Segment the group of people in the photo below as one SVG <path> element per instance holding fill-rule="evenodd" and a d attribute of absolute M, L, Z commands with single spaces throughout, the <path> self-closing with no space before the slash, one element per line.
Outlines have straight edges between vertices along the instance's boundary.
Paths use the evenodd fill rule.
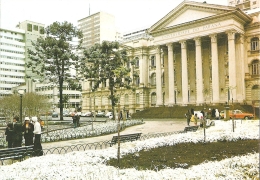
<path fill-rule="evenodd" d="M 74 111 L 73 115 L 72 113 L 72 118 L 74 126 L 74 128 L 81 126 L 80 125 L 79 120 L 80 122 L 80 115 L 76 112 L 78 111 Z"/>
<path fill-rule="evenodd" d="M 33 145 L 34 149 L 34 156 L 39 156 L 43 155 L 42 147 L 41 142 L 41 125 L 37 117 L 33 117 L 32 116 L 31 121 L 29 117 L 25 117 L 24 123 L 19 122 L 19 117 L 15 116 L 12 123 L 8 123 L 6 129 L 5 133 L 6 137 L 6 141 L 8 142 L 8 148 L 22 147 L 23 136 L 25 141 L 25 146 L 29 146 Z"/>
<path fill-rule="evenodd" d="M 199 119 L 200 121 L 200 127 L 203 127 L 203 122 L 207 120 L 208 119 L 214 119 L 218 120 L 220 116 L 220 114 L 218 110 L 219 109 L 213 109 L 209 108 L 208 111 L 205 111 L 203 110 L 198 113 L 194 113 L 194 109 L 188 109 L 186 114 L 185 112 L 185 116 L 187 120 L 187 125 L 190 126 L 190 122 L 194 122 L 194 124 L 196 127 Z"/>

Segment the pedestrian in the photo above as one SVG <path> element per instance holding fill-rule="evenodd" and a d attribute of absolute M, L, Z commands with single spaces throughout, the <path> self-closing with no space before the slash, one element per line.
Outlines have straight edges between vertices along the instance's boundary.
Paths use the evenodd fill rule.
<path fill-rule="evenodd" d="M 197 126 L 198 117 L 196 112 L 195 114 L 194 117 L 194 125 Z"/>
<path fill-rule="evenodd" d="M 215 112 L 216 120 L 220 120 L 219 119 L 220 114 L 217 108 Z"/>
<path fill-rule="evenodd" d="M 5 131 L 6 139 L 6 140 L 8 143 L 8 148 L 12 148 L 13 146 L 13 123 L 8 123 Z"/>
<path fill-rule="evenodd" d="M 13 119 L 13 147 L 21 147 L 22 145 L 22 125 L 19 121 L 19 117 L 17 116 L 16 115 Z"/>
<path fill-rule="evenodd" d="M 80 122 L 80 117 L 79 113 L 76 113 L 76 126 L 79 127 L 80 125 L 79 120 Z"/>
<path fill-rule="evenodd" d="M 187 125 L 190 126 L 191 114 L 189 109 L 186 114 L 185 115 L 185 116 L 187 120 Z"/>
<path fill-rule="evenodd" d="M 72 118 L 74 126 L 75 129 L 77 126 L 77 120 L 78 116 L 77 118 L 77 112 L 75 110 L 73 114 L 72 113 Z"/>
<path fill-rule="evenodd" d="M 215 119 L 216 115 L 216 110 L 213 108 L 211 112 L 211 119 Z"/>
<path fill-rule="evenodd" d="M 41 142 L 41 126 L 39 122 L 38 123 L 38 118 L 36 117 L 32 117 L 32 119 L 34 126 L 34 132 L 33 130 L 34 136 L 34 149 L 33 147 L 34 152 L 34 156 L 42 156 L 43 154 L 43 152 Z"/>
<path fill-rule="evenodd" d="M 33 130 L 34 132 L 34 126 L 30 121 L 29 117 L 25 117 L 25 121 L 23 125 L 23 129 L 25 142 L 25 146 L 29 146 L 33 145 L 33 139 L 34 135 Z"/>

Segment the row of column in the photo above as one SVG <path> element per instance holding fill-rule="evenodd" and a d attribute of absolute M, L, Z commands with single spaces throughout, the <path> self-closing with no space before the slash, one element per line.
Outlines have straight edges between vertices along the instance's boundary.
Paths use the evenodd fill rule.
<path fill-rule="evenodd" d="M 213 34 L 209 36 L 211 39 L 212 77 L 212 84 L 214 85 L 212 89 L 212 103 L 219 103 L 220 99 L 219 90 L 219 76 L 218 55 L 217 34 Z M 196 103 L 201 105 L 204 101 L 203 90 L 202 52 L 201 41 L 201 37 L 194 38 L 196 48 L 195 49 L 196 57 L 195 55 L 196 65 Z M 187 40 L 183 40 L 178 42 L 181 44 L 181 53 L 182 91 L 182 104 L 188 104 L 188 77 L 187 54 Z M 229 72 L 229 87 L 237 87 L 236 80 L 236 72 L 235 49 L 235 32 L 232 31 L 227 33 L 228 35 L 228 50 Z M 174 81 L 175 77 L 174 76 L 174 71 L 173 48 L 173 43 L 166 44 L 168 51 L 168 78 L 169 106 L 175 104 L 175 99 L 174 92 L 175 88 Z M 156 88 L 157 106 L 163 105 L 162 92 L 162 86 L 158 86 L 162 83 L 161 76 L 162 72 L 161 67 L 161 47 L 157 45 L 156 54 L 156 84 L 157 84 Z M 236 88 L 234 88 L 232 92 L 233 94 L 233 99 L 236 99 Z"/>

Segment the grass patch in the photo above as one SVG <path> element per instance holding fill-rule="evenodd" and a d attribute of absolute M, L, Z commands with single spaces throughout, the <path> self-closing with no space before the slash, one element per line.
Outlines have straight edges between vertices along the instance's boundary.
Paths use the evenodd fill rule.
<path fill-rule="evenodd" d="M 210 143 L 186 143 L 178 144 L 174 146 L 167 146 L 155 148 L 148 150 L 143 150 L 139 152 L 133 154 L 129 154 L 125 156 L 120 159 L 120 169 L 129 168 L 134 168 L 138 170 L 147 170 L 145 169 L 154 170 L 158 170 L 163 169 L 167 167 L 174 168 L 188 168 L 193 165 L 197 165 L 205 161 L 219 161 L 223 159 L 232 157 L 233 156 L 244 155 L 248 153 L 259 152 L 259 140 L 240 140 L 236 141 L 222 141 Z M 107 164 L 113 166 L 118 167 L 118 163 L 117 159 L 112 159 L 107 162 Z"/>

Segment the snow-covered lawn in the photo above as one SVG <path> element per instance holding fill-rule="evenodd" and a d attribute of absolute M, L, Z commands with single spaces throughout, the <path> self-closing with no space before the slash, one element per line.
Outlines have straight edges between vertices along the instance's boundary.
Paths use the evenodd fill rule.
<path fill-rule="evenodd" d="M 31 158 L 22 162 L 15 163 L 11 165 L 4 166 L 0 166 L 0 179 L 60 179 L 68 179 L 107 180 L 159 180 L 163 179 L 166 180 L 207 179 L 211 180 L 216 179 L 257 179 L 259 176 L 259 154 L 257 153 L 250 154 L 243 156 L 230 158 L 219 161 L 204 162 L 202 164 L 185 169 L 180 168 L 174 169 L 167 168 L 163 170 L 157 171 L 146 170 L 140 171 L 133 168 L 121 170 L 111 166 L 106 166 L 106 161 L 117 156 L 117 145 L 109 148 L 101 150 L 89 150 L 82 152 L 74 152 L 58 155 L 48 155 L 40 157 Z M 216 125 L 206 130 L 206 141 L 211 142 L 222 140 L 235 141 L 239 139 L 259 139 L 259 120 L 249 120 L 242 123 L 240 121 L 236 121 L 235 132 L 232 132 L 232 121 L 216 121 Z M 147 149 L 162 146 L 186 142 L 200 142 L 204 141 L 203 129 L 196 132 L 192 132 L 179 134 L 175 134 L 170 136 L 126 143 L 121 144 L 121 154 L 122 156 L 129 153 L 135 153 L 143 149 Z"/>

